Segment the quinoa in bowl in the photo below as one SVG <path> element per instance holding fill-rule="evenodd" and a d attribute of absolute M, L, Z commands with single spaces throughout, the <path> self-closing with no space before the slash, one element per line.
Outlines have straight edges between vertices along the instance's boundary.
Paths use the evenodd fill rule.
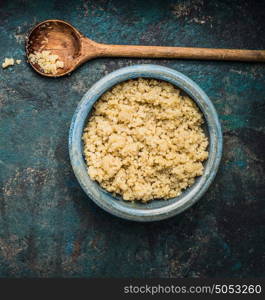
<path fill-rule="evenodd" d="M 208 139 L 202 128 L 204 121 L 203 115 L 193 100 L 170 83 L 160 80 L 145 78 L 138 78 L 120 83 L 107 92 L 96 102 L 83 134 L 84 152 L 90 178 L 97 181 L 103 188 L 112 193 L 121 195 L 123 200 L 147 202 L 156 199 L 167 199 L 179 196 L 182 191 L 193 184 L 196 177 L 203 174 L 203 162 L 208 158 Z"/>
<path fill-rule="evenodd" d="M 99 207 L 112 214 L 124 219 L 143 222 L 157 221 L 171 217 L 182 212 L 198 201 L 207 190 L 215 177 L 221 160 L 223 143 L 221 127 L 216 111 L 210 99 L 196 83 L 182 73 L 169 68 L 157 65 L 148 65 L 144 64 L 131 66 L 119 69 L 103 77 L 87 91 L 78 105 L 72 119 L 69 135 L 69 152 L 72 167 L 78 181 L 90 200 L 94 201 Z M 116 131 L 111 128 L 123 126 L 128 129 L 130 123 L 136 125 L 138 114 L 133 113 L 129 117 L 125 110 L 113 109 L 112 118 L 110 128 L 103 126 L 101 121 L 106 121 L 103 111 L 107 108 L 99 104 L 101 111 L 97 116 L 96 109 L 98 103 L 118 86 L 132 82 L 136 83 L 140 81 L 146 82 L 153 85 L 149 100 L 145 99 L 146 104 L 137 101 L 137 110 L 144 124 L 129 128 L 131 132 Z M 178 152 L 174 146 L 179 147 L 180 143 L 175 140 L 171 150 L 169 141 L 165 144 L 158 142 L 159 139 L 168 141 L 174 138 L 175 131 L 169 127 L 175 125 L 173 119 L 170 121 L 171 112 L 181 122 L 185 121 L 176 114 L 177 102 L 180 100 L 184 102 L 182 114 L 184 118 L 199 135 L 201 139 L 200 145 L 204 145 L 196 154 L 197 158 L 190 156 L 189 151 L 185 154 L 197 168 L 196 172 L 186 166 L 182 169 L 183 162 L 187 163 L 186 159 L 178 157 L 179 167 L 173 171 L 175 178 L 183 179 L 181 183 L 188 186 L 182 188 L 166 181 L 172 178 L 168 175 L 174 168 L 170 163 L 178 158 L 174 157 L 169 161 L 170 155 L 174 155 Z M 102 176 L 95 180 L 89 176 L 89 164 L 93 161 L 86 157 L 91 152 L 103 158 L 108 155 L 104 151 L 111 135 L 112 143 L 108 143 L 111 149 L 110 155 L 118 157 L 125 154 L 128 162 L 138 153 L 137 158 L 133 160 L 131 169 L 140 169 L 142 173 L 141 177 L 135 177 L 142 181 L 141 190 L 132 189 L 132 193 L 127 197 L 140 199 L 132 201 L 124 201 L 124 191 L 128 188 L 121 183 L 124 182 L 129 183 L 133 187 L 136 178 L 129 179 L 126 171 L 126 178 L 116 177 L 120 170 L 129 167 L 125 165 L 117 159 L 114 167 L 118 169 L 112 173 L 108 167 L 112 163 L 112 159 L 106 159 L 103 167 L 107 172 L 102 168 L 102 163 L 94 165 L 94 176 Z M 175 102 L 176 108 L 166 107 L 167 113 L 160 114 L 158 105 L 151 99 L 155 97 L 166 102 L 158 94 L 158 87 L 153 82 L 157 82 L 165 87 L 161 93 L 165 94 L 168 88 L 174 96 L 173 107 Z M 161 194 L 158 189 L 153 188 L 153 183 L 151 179 L 157 182 L 157 175 L 165 174 L 159 177 L 164 186 L 169 185 L 172 193 L 176 188 L 181 192 L 178 196 L 170 198 L 169 189 L 164 188 L 164 198 L 156 198 L 155 191 Z M 102 133 L 100 137 L 84 137 L 91 122 L 95 122 L 93 130 L 107 130 L 108 134 Z M 143 126 L 146 122 L 148 132 L 144 132 L 138 140 L 135 128 Z M 184 131 L 181 140 L 185 144 L 184 148 L 189 147 L 190 136 L 185 136 Z M 155 121 L 160 122 L 162 126 L 155 126 L 155 129 L 151 126 L 155 110 L 157 110 Z M 141 156 L 141 163 L 150 163 L 151 168 L 142 168 L 138 162 Z M 99 181 L 105 181 L 109 188 L 117 192 L 109 192 Z M 116 140 L 117 135 L 125 138 L 126 143 L 124 147 L 119 148 L 123 143 L 123 138 Z M 91 138 L 91 148 L 87 147 L 86 138 Z M 147 184 L 152 185 L 152 190 L 144 189 Z M 149 147 L 148 159 L 146 155 L 145 147 Z M 95 117 L 99 117 L 100 123 L 98 127 Z M 100 151 L 92 148 L 99 144 Z M 194 150 L 198 140 L 193 140 Z M 97 175 L 99 169 L 103 170 L 103 174 Z M 144 110 L 148 108 L 152 109 L 153 113 Z M 149 94 L 147 90 L 141 94 Z M 188 117 L 188 109 L 192 116 Z M 185 177 L 190 172 L 189 179 Z M 204 153 L 200 158 L 199 152 Z M 130 94 L 130 87 L 126 92 Z M 194 124 L 192 120 L 198 119 Z M 105 105 L 110 101 L 105 100 Z M 122 100 L 118 100 L 117 106 Z M 128 151 L 122 152 L 122 148 Z M 203 168 L 199 167 L 201 162 Z M 194 177 L 195 173 L 200 175 Z"/>

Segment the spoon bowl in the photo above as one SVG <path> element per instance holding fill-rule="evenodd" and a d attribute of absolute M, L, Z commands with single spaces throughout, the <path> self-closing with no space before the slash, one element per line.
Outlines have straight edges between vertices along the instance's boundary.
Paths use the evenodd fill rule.
<path fill-rule="evenodd" d="M 69 73 L 74 69 L 75 69 L 80 59 L 82 47 L 81 42 L 83 37 L 81 33 L 75 29 L 72 25 L 64 21 L 58 20 L 47 20 L 36 25 L 30 32 L 26 41 L 26 52 L 27 56 L 35 52 L 48 51 L 53 55 L 58 55 L 58 59 L 64 62 L 64 67 L 57 69 L 57 74 L 50 74 L 45 73 L 37 63 L 32 63 L 29 59 L 29 62 L 34 69 L 36 71 L 42 75 L 50 77 L 57 77 L 65 75 Z"/>

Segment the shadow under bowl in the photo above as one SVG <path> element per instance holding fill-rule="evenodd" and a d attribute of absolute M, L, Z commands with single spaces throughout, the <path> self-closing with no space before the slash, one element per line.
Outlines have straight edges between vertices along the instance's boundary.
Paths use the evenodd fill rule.
<path fill-rule="evenodd" d="M 107 75 L 94 84 L 83 97 L 78 106 L 72 119 L 69 136 L 69 150 L 71 163 L 76 177 L 84 191 L 95 203 L 106 211 L 116 216 L 129 220 L 145 222 L 146 221 L 157 221 L 171 217 L 184 211 L 198 201 L 207 190 L 212 182 L 217 172 L 221 158 L 223 142 L 221 128 L 216 111 L 211 101 L 201 88 L 193 81 L 181 73 L 169 68 L 157 65 L 148 65 L 142 64 L 119 69 Z M 98 183 L 90 179 L 83 154 L 83 147 L 82 136 L 84 128 L 86 125 L 94 104 L 101 96 L 104 93 L 115 85 L 121 82 L 139 77 L 152 78 L 169 82 L 186 93 L 192 99 L 193 99 L 203 114 L 205 119 L 205 131 L 209 139 L 209 144 L 208 148 L 209 156 L 207 160 L 204 164 L 204 171 L 202 176 L 197 177 L 194 184 L 182 192 L 180 196 L 166 200 L 154 200 L 148 203 L 132 202 L 125 201 L 101 188 Z"/>

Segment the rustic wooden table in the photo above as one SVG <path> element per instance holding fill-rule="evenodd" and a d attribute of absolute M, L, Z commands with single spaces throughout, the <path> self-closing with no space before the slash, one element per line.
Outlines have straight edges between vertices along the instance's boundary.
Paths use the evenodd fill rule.
<path fill-rule="evenodd" d="M 101 59 L 90 61 L 68 77 L 57 79 L 44 78 L 35 73 L 26 63 L 24 57 L 24 34 L 37 22 L 51 18 L 65 19 L 97 42 L 133 44 L 265 49 L 265 4 L 260 1 L 208 1 L 204 0 L 122 1 L 82 1 L 78 0 L 22 1 L 0 1 L 0 41 L 1 59 L 12 57 L 23 60 L 22 64 L 0 71 L 0 131 L 1 147 L 0 162 L 1 166 L 0 235 L 0 277 L 7 277 L 217 277 L 265 277 L 265 193 L 264 180 L 265 164 L 264 160 L 265 146 L 265 98 L 264 94 L 265 74 L 265 64 L 197 61 L 133 59 Z M 95 206 L 82 191 L 73 174 L 69 161 L 67 144 L 69 125 L 74 111 L 83 94 L 99 79 L 106 74 L 121 67 L 139 63 L 153 63 L 171 67 L 190 77 L 202 87 L 212 100 L 218 112 L 222 123 L 224 136 L 224 152 L 221 166 L 216 179 L 204 197 L 193 207 L 181 215 L 162 222 L 141 224 L 124 221 L 111 216 Z"/>

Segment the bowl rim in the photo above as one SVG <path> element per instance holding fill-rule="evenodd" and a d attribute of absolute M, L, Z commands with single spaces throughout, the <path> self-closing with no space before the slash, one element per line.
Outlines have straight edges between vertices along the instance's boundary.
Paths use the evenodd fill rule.
<path fill-rule="evenodd" d="M 192 80 L 183 74 L 170 68 L 158 65 L 146 64 L 140 64 L 121 68 L 110 73 L 99 80 L 84 94 L 76 109 L 72 119 L 69 134 L 69 152 L 71 164 L 77 180 L 88 197 L 100 207 L 111 214 L 128 220 L 145 222 L 162 220 L 178 214 L 182 212 L 197 202 L 208 189 L 215 177 L 221 160 L 223 143 L 222 132 L 217 113 L 210 99 L 200 87 Z M 199 176 L 199 181 L 191 186 L 191 190 L 186 195 L 173 198 L 174 202 L 159 208 L 144 209 L 122 206 L 118 200 L 109 193 L 96 187 L 95 182 L 91 180 L 87 172 L 87 168 L 83 156 L 82 136 L 85 123 L 90 112 L 94 104 L 100 97 L 105 92 L 115 85 L 123 81 L 140 77 L 153 78 L 169 82 L 178 87 L 188 94 L 199 107 L 203 114 L 206 121 L 209 134 L 209 156 L 206 162 L 203 175 Z"/>

